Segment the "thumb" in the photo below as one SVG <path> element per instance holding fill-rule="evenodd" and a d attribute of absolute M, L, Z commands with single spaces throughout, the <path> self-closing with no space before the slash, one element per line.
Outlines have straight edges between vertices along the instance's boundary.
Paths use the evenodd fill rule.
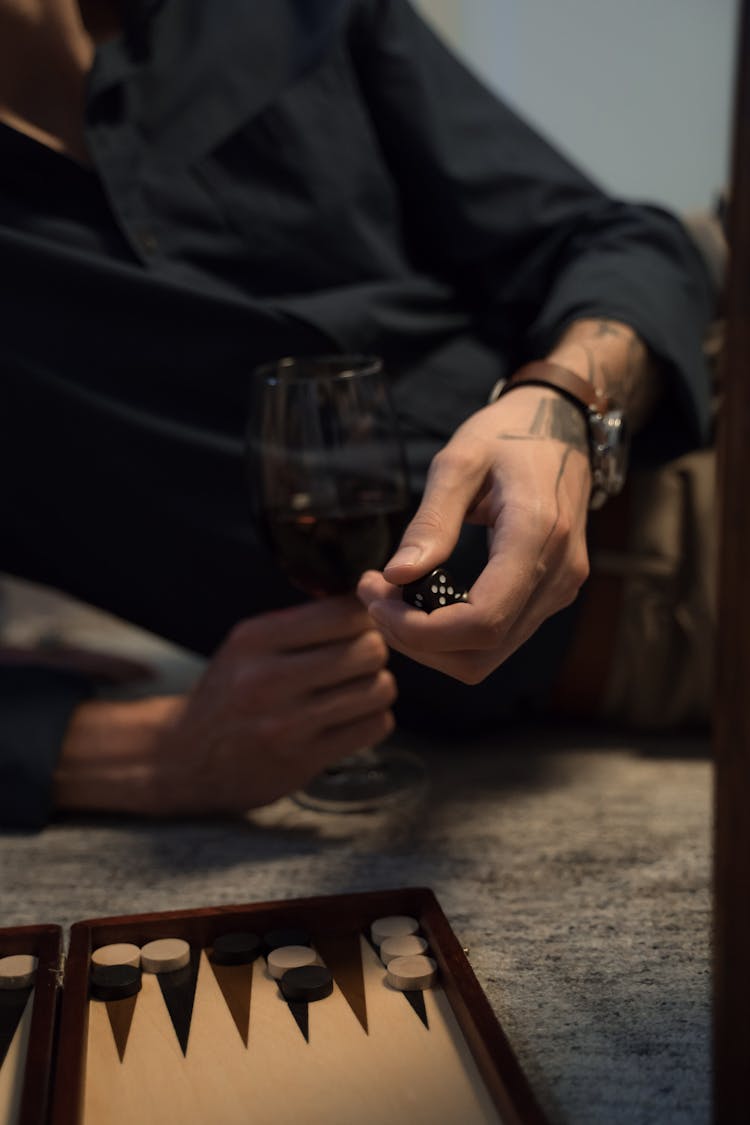
<path fill-rule="evenodd" d="M 393 585 L 404 585 L 421 577 L 445 562 L 455 548 L 467 512 L 477 491 L 477 482 L 467 474 L 463 477 L 446 466 L 438 465 L 433 461 L 421 505 L 403 533 L 398 549 L 384 568 L 384 576 Z"/>

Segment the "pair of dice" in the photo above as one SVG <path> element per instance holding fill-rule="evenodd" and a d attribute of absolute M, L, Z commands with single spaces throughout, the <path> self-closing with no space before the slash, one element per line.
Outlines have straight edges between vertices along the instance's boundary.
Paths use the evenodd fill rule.
<path fill-rule="evenodd" d="M 467 600 L 467 592 L 457 585 L 445 568 L 439 567 L 420 579 L 403 587 L 402 592 L 403 599 L 409 604 L 428 613 L 447 605 Z"/>

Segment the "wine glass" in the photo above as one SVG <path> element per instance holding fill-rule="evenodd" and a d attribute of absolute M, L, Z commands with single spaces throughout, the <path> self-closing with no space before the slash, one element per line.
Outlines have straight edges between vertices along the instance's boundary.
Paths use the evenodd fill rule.
<path fill-rule="evenodd" d="M 247 459 L 256 516 L 271 552 L 292 584 L 312 597 L 353 592 L 364 569 L 380 569 L 390 556 L 410 515 L 410 499 L 405 454 L 381 361 L 378 357 L 340 355 L 281 359 L 261 366 L 253 373 L 247 441 Z M 321 811 L 357 812 L 381 808 L 423 788 L 426 770 L 420 758 L 402 749 L 366 747 L 329 768 L 293 797 L 299 804 Z"/>

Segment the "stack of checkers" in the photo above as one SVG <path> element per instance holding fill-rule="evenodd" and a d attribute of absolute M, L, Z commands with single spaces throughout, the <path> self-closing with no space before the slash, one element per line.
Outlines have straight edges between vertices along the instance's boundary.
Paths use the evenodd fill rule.
<path fill-rule="evenodd" d="M 278 982 L 285 999 L 297 1001 L 315 1001 L 329 996 L 333 990 L 333 977 L 329 970 L 319 962 L 318 956 L 311 947 L 309 934 L 300 930 L 271 931 L 261 939 L 257 934 L 233 932 L 221 935 L 214 940 L 210 957 L 215 965 L 247 965 L 265 952 L 269 974 Z M 160 978 L 186 968 L 191 962 L 191 948 L 188 942 L 179 938 L 165 938 L 149 942 L 141 948 L 134 944 L 122 943 L 103 946 L 92 952 L 90 979 L 91 994 L 96 999 L 108 1001 L 131 997 L 141 989 L 141 972 L 157 974 Z"/>
<path fill-rule="evenodd" d="M 310 937 L 305 931 L 289 930 L 278 930 L 266 934 L 264 940 L 267 951 L 266 958 L 269 973 L 278 983 L 283 996 L 288 1002 L 299 1001 L 313 1002 L 324 999 L 333 993 L 333 976 L 329 969 L 321 963 L 310 942 Z"/>
<path fill-rule="evenodd" d="M 101 1000 L 113 1000 L 131 997 L 141 990 L 141 972 L 156 974 L 171 974 L 187 967 L 191 959 L 191 949 L 189 943 L 179 938 L 165 938 L 152 941 L 142 947 L 129 943 L 119 943 L 102 946 L 93 952 L 91 958 L 90 986 L 92 996 Z"/>
<path fill-rule="evenodd" d="M 401 991 L 413 991 L 429 989 L 434 983 L 437 975 L 437 964 L 429 954 L 428 942 L 418 932 L 420 923 L 412 917 L 396 915 L 379 919 L 373 922 L 370 929 L 371 940 L 378 949 L 382 961 L 386 968 L 386 980 L 390 986 Z"/>
<path fill-rule="evenodd" d="M 123 942 L 99 947 L 91 953 L 90 992 L 92 999 L 105 1003 L 121 1062 L 124 1056 L 137 995 L 142 989 L 142 974 L 152 974 L 156 977 L 181 1047 L 186 1054 L 201 951 L 182 938 L 159 938 L 141 946 Z M 230 932 L 216 937 L 206 952 L 246 1045 L 250 981 L 233 977 L 236 967 L 250 965 L 263 954 L 269 976 L 274 979 L 305 1039 L 308 1039 L 308 1005 L 332 996 L 335 977 L 314 948 L 309 932 L 297 929 L 271 931 L 262 936 L 247 932 Z M 427 942 L 418 933 L 418 920 L 403 916 L 391 916 L 375 920 L 370 927 L 370 937 L 386 968 L 387 985 L 406 994 L 426 1026 L 426 1017 L 420 992 L 431 987 L 436 978 L 437 964 L 428 954 Z M 244 995 L 244 1016 L 236 1015 L 230 994 Z"/>
<path fill-rule="evenodd" d="M 311 943 L 310 935 L 301 930 L 279 930 L 267 933 L 263 939 L 252 933 L 229 933 L 215 938 L 210 959 L 216 964 L 231 965 L 248 964 L 265 952 L 269 974 L 277 981 L 287 1000 L 321 1000 L 333 991 L 333 975 L 321 962 Z M 92 997 L 102 1000 L 123 999 L 134 995 L 141 989 L 141 973 L 168 974 L 185 968 L 190 963 L 191 949 L 187 941 L 177 938 L 162 938 L 150 942 L 141 947 L 128 943 L 105 945 L 92 952 L 90 981 Z M 370 936 L 386 968 L 386 980 L 392 987 L 402 991 L 427 989 L 435 982 L 437 971 L 436 963 L 429 955 L 428 942 L 418 933 L 419 923 L 415 918 L 398 915 L 376 919 L 370 926 Z M 28 974 L 18 974 L 28 985 Z"/>

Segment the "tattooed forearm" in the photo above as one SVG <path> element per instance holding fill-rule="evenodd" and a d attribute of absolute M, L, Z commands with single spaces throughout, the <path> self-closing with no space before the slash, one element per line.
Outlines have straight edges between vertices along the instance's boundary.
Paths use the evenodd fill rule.
<path fill-rule="evenodd" d="M 605 393 L 627 412 L 631 425 L 637 427 L 643 423 L 661 394 L 663 377 L 658 363 L 635 332 L 628 326 L 615 321 L 601 319 L 579 321 L 571 326 L 547 358 L 569 368 Z"/>

